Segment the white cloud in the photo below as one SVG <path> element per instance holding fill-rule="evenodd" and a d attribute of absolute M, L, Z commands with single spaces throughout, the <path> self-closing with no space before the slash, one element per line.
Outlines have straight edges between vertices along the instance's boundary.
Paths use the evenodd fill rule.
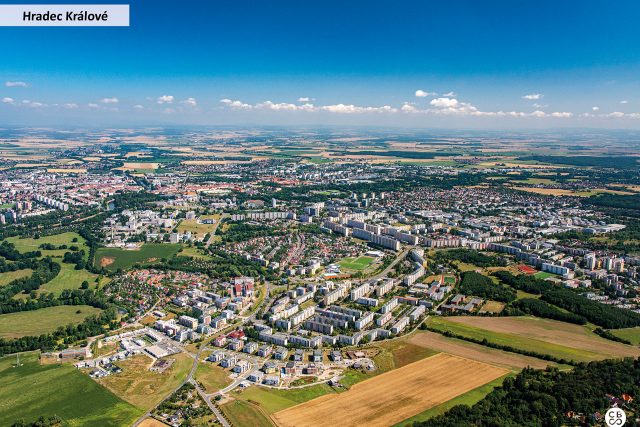
<path fill-rule="evenodd" d="M 119 99 L 115 97 L 107 97 L 109 98 L 104 98 L 100 100 L 101 103 L 106 104 L 115 104 L 119 102 Z"/>
<path fill-rule="evenodd" d="M 620 104 L 627 104 L 628 102 L 628 100 L 622 100 L 621 99 Z"/>
<path fill-rule="evenodd" d="M 168 95 L 164 95 L 159 97 L 158 97 L 156 101 L 159 104 L 163 104 L 165 103 L 170 104 L 173 102 L 174 98 L 174 96 Z"/>
<path fill-rule="evenodd" d="M 274 103 L 271 101 L 264 101 L 266 102 L 259 103 L 255 105 L 255 108 L 260 109 L 264 109 L 278 111 L 284 110 L 285 111 L 296 111 L 300 108 L 297 105 L 289 103 Z"/>
<path fill-rule="evenodd" d="M 416 90 L 415 95 L 417 97 L 424 97 L 437 96 L 437 93 L 433 92 L 429 92 L 422 90 L 418 89 L 420 90 Z"/>
<path fill-rule="evenodd" d="M 600 108 L 597 106 L 593 106 L 592 109 L 592 111 L 598 111 Z"/>
<path fill-rule="evenodd" d="M 443 97 L 439 98 L 437 98 L 430 101 L 430 105 L 440 108 L 453 108 L 457 107 L 459 103 L 457 99 L 453 98 Z"/>
<path fill-rule="evenodd" d="M 177 111 L 173 108 L 165 108 L 163 111 L 164 114 L 172 114 L 176 112 Z"/>
<path fill-rule="evenodd" d="M 414 113 L 419 111 L 413 104 L 406 102 L 405 102 L 401 108 L 400 110 L 403 112 L 410 113 Z"/>
<path fill-rule="evenodd" d="M 544 96 L 543 94 L 537 93 L 533 93 L 535 94 L 531 94 L 525 95 L 522 97 L 523 99 L 532 100 L 539 100 L 543 98 Z"/>
<path fill-rule="evenodd" d="M 137 104 L 132 107 L 135 109 L 140 110 L 144 109 L 144 106 L 140 104 Z"/>
<path fill-rule="evenodd" d="M 238 100 L 233 100 L 225 98 L 226 99 L 221 99 L 220 102 L 233 109 L 249 110 L 253 109 L 253 106 L 249 104 L 244 103 Z"/>
<path fill-rule="evenodd" d="M 26 82 L 18 81 L 6 81 L 5 84 L 6 87 L 27 87 L 29 86 Z"/>
<path fill-rule="evenodd" d="M 605 116 L 608 117 L 617 118 L 621 118 L 625 116 L 626 115 L 622 112 L 612 112 Z"/>
<path fill-rule="evenodd" d="M 547 105 L 543 105 L 536 103 L 534 103 L 533 106 L 534 108 L 539 109 L 545 108 L 549 106 Z"/>
<path fill-rule="evenodd" d="M 553 117 L 560 118 L 569 118 L 573 117 L 573 113 L 569 112 L 554 112 L 550 115 Z"/>
<path fill-rule="evenodd" d="M 441 96 L 448 97 L 455 97 L 458 95 L 455 92 L 451 91 L 446 93 L 445 93 Z"/>
<path fill-rule="evenodd" d="M 2 102 L 4 103 L 11 104 L 12 104 L 16 101 L 12 98 L 8 97 L 4 97 L 3 99 L 2 97 Z"/>
<path fill-rule="evenodd" d="M 101 107 L 98 104 L 94 103 L 89 103 L 87 106 L 90 108 L 94 109 L 98 109 Z"/>
<path fill-rule="evenodd" d="M 38 108 L 45 107 L 46 105 L 42 103 L 36 101 L 24 100 L 23 99 L 22 104 L 32 108 Z"/>
<path fill-rule="evenodd" d="M 71 109 L 76 109 L 78 108 L 78 104 L 74 103 L 66 103 L 62 105 L 64 107 L 62 108 Z"/>
<path fill-rule="evenodd" d="M 180 102 L 183 104 L 192 107 L 197 107 L 197 102 L 195 98 L 191 97 L 190 97 L 185 100 Z"/>
<path fill-rule="evenodd" d="M 312 98 L 308 97 L 301 97 L 296 101 L 300 102 L 304 102 L 307 103 L 313 100 Z"/>

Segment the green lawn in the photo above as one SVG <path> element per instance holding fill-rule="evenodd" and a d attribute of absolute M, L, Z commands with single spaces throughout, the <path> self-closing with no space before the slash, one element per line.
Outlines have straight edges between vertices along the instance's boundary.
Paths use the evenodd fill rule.
<path fill-rule="evenodd" d="M 534 277 L 538 278 L 543 280 L 552 277 L 558 277 L 557 275 L 547 272 L 539 272 L 534 274 Z"/>
<path fill-rule="evenodd" d="M 8 356 L 0 359 L 0 426 L 7 426 L 20 419 L 30 422 L 41 416 L 51 416 L 56 415 L 62 418 L 66 425 L 77 427 L 130 426 L 143 411 L 125 402 L 70 365 L 39 365 L 37 352 L 20 355 L 21 366 L 15 368 L 16 356 Z"/>
<path fill-rule="evenodd" d="M 109 270 L 115 271 L 119 268 L 126 269 L 131 267 L 138 262 L 143 262 L 155 259 L 170 258 L 176 255 L 181 248 L 181 244 L 155 244 L 150 243 L 143 244 L 141 248 L 137 250 L 128 250 L 117 248 L 99 248 L 96 252 L 95 263 L 98 267 L 103 266 Z"/>
<path fill-rule="evenodd" d="M 481 340 L 485 339 L 490 342 L 497 344 L 509 346 L 524 350 L 551 355 L 560 358 L 578 361 L 590 361 L 603 359 L 600 354 L 586 350 L 568 347 L 561 345 L 514 334 L 496 332 L 467 325 L 450 321 L 443 317 L 433 317 L 428 320 L 428 325 L 433 328 L 439 330 L 447 330 L 459 335 Z"/>
<path fill-rule="evenodd" d="M 2 273 L 0 273 L 0 286 L 4 286 L 17 279 L 30 276 L 34 271 L 30 269 L 22 269 L 20 270 L 13 271 Z"/>
<path fill-rule="evenodd" d="M 18 338 L 16 337 L 39 335 L 55 331 L 60 326 L 65 326 L 69 324 L 79 324 L 87 317 L 99 313 L 100 309 L 85 305 L 69 306 L 64 306 L 59 306 L 43 308 L 37 310 L 12 313 L 0 315 L 0 338 Z"/>
<path fill-rule="evenodd" d="M 39 288 L 38 293 L 46 292 L 47 293 L 53 293 L 59 296 L 64 289 L 79 289 L 83 281 L 87 281 L 92 289 L 96 287 L 95 280 L 98 276 L 86 270 L 75 270 L 75 264 L 60 263 L 61 269 L 58 275 L 48 283 L 44 284 Z"/>
<path fill-rule="evenodd" d="M 470 407 L 481 400 L 495 388 L 502 385 L 505 379 L 514 374 L 508 374 L 452 399 L 435 407 L 429 409 L 397 424 L 392 427 L 408 427 L 412 426 L 414 422 L 422 422 L 439 415 L 443 414 L 456 405 L 466 405 Z"/>
<path fill-rule="evenodd" d="M 28 238 L 10 237 L 5 240 L 14 244 L 18 252 L 24 252 L 40 250 L 39 245 L 47 243 L 58 246 L 64 244 L 68 246 L 74 245 L 85 251 L 85 256 L 88 257 L 89 248 L 86 245 L 86 240 L 78 234 L 74 232 L 67 232 L 48 236 L 43 236 L 38 239 Z M 62 257 L 64 253 L 69 251 L 68 249 L 64 250 L 41 250 L 43 255 L 43 256 Z M 75 237 L 78 242 L 72 242 Z"/>
<path fill-rule="evenodd" d="M 613 334 L 618 337 L 625 339 L 629 341 L 634 345 L 640 345 L 640 327 L 633 327 L 635 328 L 616 329 L 608 330 Z"/>
<path fill-rule="evenodd" d="M 361 256 L 356 258 L 352 257 L 346 257 L 341 260 L 338 264 L 343 268 L 347 269 L 360 271 L 365 269 L 375 261 L 375 259 L 371 257 L 365 256 Z"/>

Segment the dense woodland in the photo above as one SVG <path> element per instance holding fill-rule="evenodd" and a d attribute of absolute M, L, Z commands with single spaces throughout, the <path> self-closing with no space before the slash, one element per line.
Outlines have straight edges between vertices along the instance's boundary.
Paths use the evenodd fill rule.
<path fill-rule="evenodd" d="M 556 286 L 546 281 L 530 276 L 523 275 L 515 276 L 505 271 L 498 271 L 492 274 L 497 277 L 504 283 L 516 289 L 541 296 L 541 300 L 579 316 L 598 326 L 609 329 L 616 329 L 640 326 L 640 314 L 630 311 L 592 301 L 572 290 Z"/>
<path fill-rule="evenodd" d="M 462 294 L 467 295 L 471 295 L 502 302 L 510 302 L 516 299 L 516 292 L 512 289 L 499 284 L 494 283 L 489 277 L 473 271 L 468 271 L 463 273 L 459 289 Z"/>
<path fill-rule="evenodd" d="M 611 406 L 613 398 L 621 400 L 623 394 L 638 398 L 640 391 L 640 364 L 638 360 L 627 359 L 617 361 L 609 360 L 580 365 L 571 370 L 562 372 L 551 368 L 544 371 L 526 368 L 514 378 L 507 378 L 502 385 L 471 407 L 464 405 L 455 406 L 446 413 L 423 422 L 414 422 L 413 427 L 451 427 L 484 426 L 490 427 L 540 426 L 587 425 L 595 423 L 594 413 L 603 414 Z M 628 420 L 638 413 L 638 404 L 635 400 L 632 404 L 620 403 L 626 412 Z"/>

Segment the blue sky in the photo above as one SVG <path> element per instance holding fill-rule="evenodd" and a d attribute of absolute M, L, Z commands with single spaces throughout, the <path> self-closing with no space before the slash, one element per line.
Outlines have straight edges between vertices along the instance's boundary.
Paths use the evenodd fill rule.
<path fill-rule="evenodd" d="M 138 0 L 131 3 L 131 28 L 0 28 L 0 124 L 95 124 L 99 125 L 166 124 L 346 124 L 473 128 L 609 127 L 640 128 L 640 34 L 636 20 L 640 14 L 640 1 L 491 1 L 190 1 Z"/>

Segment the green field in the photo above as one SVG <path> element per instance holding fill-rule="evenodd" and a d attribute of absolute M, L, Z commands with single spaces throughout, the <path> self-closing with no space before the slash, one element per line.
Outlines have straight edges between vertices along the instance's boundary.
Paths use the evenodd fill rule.
<path fill-rule="evenodd" d="M 30 276 L 34 271 L 30 269 L 22 269 L 20 270 L 12 271 L 8 272 L 0 273 L 0 286 L 4 286 L 17 279 Z"/>
<path fill-rule="evenodd" d="M 91 315 L 97 314 L 102 310 L 86 305 L 68 306 L 59 306 L 43 308 L 37 310 L 12 313 L 0 315 L 0 338 L 16 338 L 24 336 L 30 336 L 39 335 L 55 331 L 58 327 L 70 324 L 79 324 L 87 317 Z"/>
<path fill-rule="evenodd" d="M 62 257 L 64 253 L 69 251 L 68 249 L 54 250 L 43 250 L 39 249 L 39 245 L 47 243 L 58 246 L 63 244 L 69 246 L 74 245 L 85 251 L 85 256 L 88 257 L 89 248 L 86 245 L 85 239 L 75 232 L 67 232 L 48 236 L 43 236 L 38 239 L 28 238 L 10 237 L 5 240 L 14 244 L 18 252 L 24 252 L 41 250 L 43 256 Z M 72 242 L 75 237 L 78 242 Z"/>
<path fill-rule="evenodd" d="M 270 421 L 267 415 L 263 413 L 257 405 L 241 400 L 235 400 L 220 406 L 222 410 L 231 423 L 231 425 L 238 427 L 271 427 L 274 425 Z"/>
<path fill-rule="evenodd" d="M 361 256 L 356 258 L 352 257 L 345 257 L 338 263 L 341 267 L 346 269 L 360 271 L 365 269 L 375 261 L 375 259 L 371 257 L 365 256 Z"/>
<path fill-rule="evenodd" d="M 534 274 L 534 277 L 538 278 L 543 280 L 552 277 L 558 277 L 557 275 L 547 272 L 539 272 Z"/>
<path fill-rule="evenodd" d="M 608 331 L 620 338 L 626 339 L 634 345 L 640 345 L 640 327 L 633 327 L 635 328 L 614 329 Z"/>
<path fill-rule="evenodd" d="M 128 250 L 117 248 L 100 248 L 96 251 L 95 264 L 98 267 L 104 267 L 109 270 L 114 271 L 120 268 L 125 269 L 132 267 L 136 263 L 148 261 L 156 259 L 166 258 L 170 258 L 176 255 L 181 248 L 181 244 L 149 244 L 143 244 L 141 248 L 136 250 Z"/>
<path fill-rule="evenodd" d="M 423 412 L 405 420 L 392 427 L 408 427 L 412 426 L 414 422 L 422 422 L 439 415 L 443 414 L 456 405 L 466 405 L 470 407 L 481 400 L 495 388 L 501 386 L 505 379 L 514 374 L 509 374 L 504 376 L 463 394 L 435 407 L 429 409 Z"/>
<path fill-rule="evenodd" d="M 34 421 L 40 416 L 51 416 L 56 415 L 62 418 L 66 426 L 127 426 L 132 424 L 142 411 L 125 402 L 70 365 L 39 365 L 37 352 L 20 355 L 21 366 L 15 368 L 16 356 L 0 358 L 0 425 L 7 426 L 19 419 Z"/>
<path fill-rule="evenodd" d="M 75 264 L 60 263 L 61 269 L 58 275 L 49 282 L 44 284 L 39 288 L 38 293 L 53 293 L 59 296 L 64 289 L 80 289 L 82 282 L 86 280 L 89 284 L 92 290 L 96 287 L 95 279 L 97 278 L 97 275 L 86 270 L 75 270 Z"/>
<path fill-rule="evenodd" d="M 602 355 L 594 352 L 582 349 L 574 348 L 515 334 L 496 332 L 467 325 L 450 321 L 442 317 L 433 317 L 428 320 L 428 326 L 434 329 L 443 331 L 447 330 L 459 335 L 481 340 L 485 339 L 492 343 L 509 346 L 524 350 L 551 355 L 555 357 L 578 361 L 589 361 L 602 359 Z"/>
<path fill-rule="evenodd" d="M 188 246 L 184 246 L 178 255 L 181 256 L 191 257 L 193 258 L 205 260 L 211 260 L 212 258 L 211 256 L 206 254 L 200 249 L 194 246 L 190 247 Z"/>

